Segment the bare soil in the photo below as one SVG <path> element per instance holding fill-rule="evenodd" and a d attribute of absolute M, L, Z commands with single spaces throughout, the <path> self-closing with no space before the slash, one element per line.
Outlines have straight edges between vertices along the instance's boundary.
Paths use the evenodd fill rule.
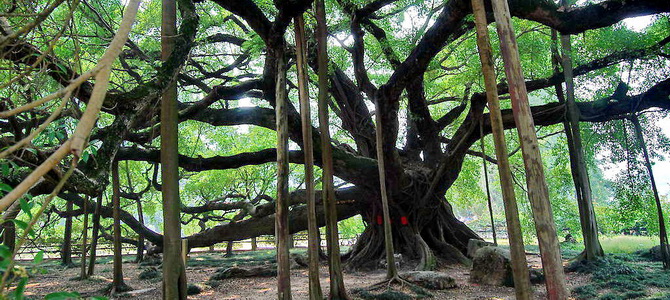
<path fill-rule="evenodd" d="M 75 291 L 80 293 L 84 296 L 100 296 L 99 291 L 111 282 L 112 272 L 112 263 L 108 259 L 108 263 L 96 264 L 96 276 L 87 280 L 74 280 L 80 273 L 79 268 L 66 268 L 57 266 L 56 262 L 51 262 L 44 269 L 43 274 L 37 274 L 30 280 L 26 290 L 26 295 L 30 298 L 42 299 L 46 294 L 58 291 Z M 203 288 L 203 292 L 197 295 L 189 296 L 189 299 L 272 299 L 276 298 L 276 283 L 274 278 L 250 278 L 221 280 L 219 286 L 211 287 L 205 283 L 221 266 L 213 265 L 197 264 L 192 267 L 190 263 L 187 272 L 188 281 L 198 285 Z M 434 295 L 434 299 L 514 299 L 514 288 L 476 285 L 469 282 L 469 268 L 458 265 L 442 267 L 439 271 L 446 272 L 456 280 L 458 287 L 453 289 L 441 291 L 429 291 Z M 142 280 L 137 278 L 141 271 L 148 268 L 131 262 L 133 257 L 128 256 L 124 258 L 123 270 L 125 283 L 135 289 L 137 293 L 116 298 L 139 299 L 160 299 L 161 278 Z M 368 287 L 383 280 L 385 276 L 385 271 L 379 270 L 372 272 L 344 272 L 347 290 Z M 292 291 L 294 299 L 308 299 L 308 275 L 306 269 L 293 269 L 291 279 Z M 570 288 L 584 284 L 589 280 L 588 275 L 569 273 L 567 278 Z M 327 294 L 329 281 L 327 268 L 324 264 L 321 268 L 321 282 L 324 292 Z M 534 285 L 535 299 L 545 299 L 544 285 Z M 539 255 L 529 253 L 528 258 L 530 265 L 539 265 Z M 200 256 L 206 254 L 191 254 L 190 261 L 197 261 Z"/>

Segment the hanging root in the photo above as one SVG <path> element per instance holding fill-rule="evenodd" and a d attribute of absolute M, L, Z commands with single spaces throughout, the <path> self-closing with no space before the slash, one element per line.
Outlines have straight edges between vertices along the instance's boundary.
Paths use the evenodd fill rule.
<path fill-rule="evenodd" d="M 370 287 L 357 289 L 352 290 L 352 293 L 364 299 L 385 300 L 405 300 L 427 298 L 434 296 L 423 288 L 404 279 L 397 275 L 391 278 L 372 285 Z"/>

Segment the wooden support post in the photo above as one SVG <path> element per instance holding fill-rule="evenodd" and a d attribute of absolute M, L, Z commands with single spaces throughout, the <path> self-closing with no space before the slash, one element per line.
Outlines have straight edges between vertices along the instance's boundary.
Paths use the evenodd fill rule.
<path fill-rule="evenodd" d="M 319 300 L 323 299 L 322 291 L 319 279 L 318 232 L 315 195 L 314 170 L 314 159 L 313 146 L 310 102 L 308 90 L 307 61 L 307 44 L 305 40 L 305 35 L 304 20 L 301 13 L 294 19 L 298 79 L 300 110 L 302 126 L 305 178 L 305 188 L 308 211 L 308 236 L 309 282 L 309 298 L 312 300 Z"/>
<path fill-rule="evenodd" d="M 329 299 L 348 299 L 345 288 L 341 265 L 336 201 L 335 196 L 333 178 L 334 174 L 331 141 L 329 128 L 330 124 L 329 120 L 328 103 L 328 65 L 327 42 L 327 27 L 325 13 L 325 5 L 324 0 L 315 0 L 317 27 L 317 32 L 316 36 L 317 42 L 318 84 L 319 88 L 318 101 L 319 126 L 321 134 L 322 170 L 322 200 L 325 206 L 326 228 L 326 235 L 329 264 L 330 292 Z"/>
<path fill-rule="evenodd" d="M 83 227 L 81 252 L 80 261 L 80 279 L 88 279 L 86 264 L 87 244 L 88 222 L 88 206 L 89 198 L 87 197 L 84 202 L 82 207 L 83 211 Z"/>
<path fill-rule="evenodd" d="M 185 269 L 188 259 L 189 248 L 188 247 L 188 239 L 182 239 L 181 242 L 181 247 L 182 261 Z"/>
<path fill-rule="evenodd" d="M 559 245 L 550 203 L 548 189 L 545 177 L 533 119 L 528 100 L 526 87 L 520 63 L 516 39 L 511 21 L 507 0 L 492 0 L 493 8 L 507 77 L 512 101 L 512 108 L 523 155 L 526 174 L 528 195 L 531 203 L 546 281 L 547 293 L 548 298 L 552 300 L 567 299 L 569 295 L 566 285 Z"/>
<path fill-rule="evenodd" d="M 492 52 L 488 32 L 485 10 L 483 0 L 472 0 L 472 5 L 475 18 L 478 48 L 483 72 L 495 149 L 503 199 L 510 246 L 510 251 L 516 298 L 520 300 L 527 300 L 531 299 L 532 292 L 527 265 L 523 239 L 514 188 L 514 184 L 508 157 L 508 151 L 505 139 L 498 95 Z"/>
<path fill-rule="evenodd" d="M 181 205 L 179 194 L 178 140 L 178 111 L 177 102 L 178 94 L 176 82 L 172 81 L 163 92 L 161 100 L 160 124 L 161 140 L 161 150 L 160 154 L 161 164 L 164 238 L 163 242 L 163 299 L 168 300 L 187 299 L 187 285 L 185 271 L 181 256 L 181 225 L 180 221 Z M 176 2 L 172 0 L 162 0 L 161 51 L 161 57 L 164 62 L 169 58 L 175 47 L 175 40 L 177 36 L 176 23 Z"/>

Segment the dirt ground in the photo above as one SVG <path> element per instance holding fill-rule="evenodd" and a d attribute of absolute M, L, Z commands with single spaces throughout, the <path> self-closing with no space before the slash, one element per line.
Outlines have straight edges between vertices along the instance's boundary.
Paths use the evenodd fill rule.
<path fill-rule="evenodd" d="M 59 291 L 76 291 L 87 297 L 101 295 L 98 291 L 111 282 L 112 272 L 112 261 L 108 259 L 100 264 L 96 264 L 96 276 L 91 279 L 82 281 L 72 279 L 79 275 L 79 268 L 66 268 L 58 266 L 55 261 L 44 268 L 44 274 L 36 274 L 29 282 L 25 292 L 28 298 L 42 299 L 48 293 Z M 189 263 L 187 270 L 188 282 L 200 285 L 203 289 L 202 293 L 189 297 L 189 299 L 272 299 L 276 298 L 276 286 L 274 278 L 223 279 L 217 287 L 210 287 L 204 283 L 221 267 L 214 265 Z M 431 291 L 435 299 L 514 299 L 514 292 L 513 288 L 476 285 L 468 282 L 469 270 L 466 266 L 446 266 L 439 271 L 450 274 L 457 281 L 458 287 L 453 289 L 441 291 Z M 123 297 L 129 299 L 160 299 L 160 278 L 145 280 L 138 279 L 139 273 L 147 267 L 130 262 L 133 258 L 129 256 L 124 258 L 123 270 L 125 283 L 134 288 L 137 293 Z M 383 280 L 386 271 L 379 270 L 374 272 L 344 272 L 347 290 L 366 287 Z M 291 279 L 293 299 L 308 299 L 308 278 L 306 269 L 293 269 Z M 588 281 L 588 275 L 569 273 L 567 279 L 570 287 L 581 285 Z M 324 264 L 321 268 L 321 283 L 325 294 L 328 290 L 328 281 L 327 268 Z M 545 299 L 543 285 L 534 285 L 535 299 Z M 539 255 L 529 254 L 528 258 L 530 265 L 539 265 Z M 192 254 L 189 260 L 196 263 L 201 255 L 220 255 L 216 254 Z"/>

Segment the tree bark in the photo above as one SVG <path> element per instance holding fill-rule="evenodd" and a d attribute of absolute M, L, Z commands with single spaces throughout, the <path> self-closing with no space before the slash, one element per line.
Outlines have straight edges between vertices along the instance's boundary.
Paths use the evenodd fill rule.
<path fill-rule="evenodd" d="M 330 132 L 329 128 L 328 95 L 328 64 L 327 41 L 327 29 L 324 0 L 316 0 L 315 3 L 317 27 L 316 34 L 317 45 L 318 93 L 318 106 L 320 137 L 322 157 L 322 200 L 325 210 L 327 250 L 329 262 L 329 267 L 330 289 L 329 299 L 348 299 L 343 278 L 339 245 L 339 233 L 337 223 L 337 211 L 333 179 L 334 174 Z"/>
<path fill-rule="evenodd" d="M 93 276 L 95 267 L 98 241 L 99 236 L 101 207 L 102 207 L 102 195 L 99 195 L 97 201 L 94 213 L 92 222 L 93 222 L 92 234 L 90 250 L 91 251 L 87 274 L 89 276 Z"/>
<path fill-rule="evenodd" d="M 502 118 L 497 90 L 496 77 L 492 52 L 488 32 L 485 9 L 483 0 L 473 0 L 472 3 L 476 27 L 478 49 L 485 83 L 487 101 L 489 106 L 491 127 L 493 136 L 499 175 L 505 212 L 508 235 L 510 242 L 510 251 L 516 298 L 522 300 L 530 300 L 532 292 L 525 253 L 524 245 L 514 188 L 514 184 L 508 158 L 508 152 L 503 127 Z"/>
<path fill-rule="evenodd" d="M 288 146 L 288 109 L 286 85 L 286 64 L 283 49 L 283 44 L 278 47 L 277 61 L 277 72 L 275 96 L 276 105 L 277 157 L 277 190 L 276 205 L 275 228 L 275 242 L 277 257 L 277 268 L 278 300 L 291 300 L 290 272 L 289 247 L 288 243 L 289 237 L 288 209 L 289 207 L 289 169 Z"/>
<path fill-rule="evenodd" d="M 160 127 L 161 135 L 161 163 L 164 237 L 163 242 L 163 299 L 168 300 L 180 299 L 185 300 L 187 296 L 187 284 L 184 265 L 182 259 L 180 209 L 181 205 L 179 195 L 178 141 L 178 123 L 177 86 L 174 79 L 170 78 L 161 100 L 161 123 Z M 175 40 L 177 36 L 176 23 L 176 5 L 175 0 L 162 0 L 161 48 L 161 59 L 166 62 L 175 48 Z"/>
<path fill-rule="evenodd" d="M 580 216 L 580 221 L 585 248 L 584 252 L 580 256 L 587 260 L 592 260 L 605 255 L 598 239 L 598 229 L 592 202 L 592 194 L 588 172 L 584 156 L 579 125 L 579 112 L 575 100 L 574 91 L 573 68 L 571 56 L 571 44 L 569 35 L 561 35 L 563 74 L 564 72 L 566 88 L 565 99 L 563 99 L 561 91 L 557 88 L 557 96 L 560 92 L 559 102 L 566 103 L 566 121 L 563 122 L 567 140 L 571 166 L 572 175 L 576 191 L 576 195 Z M 552 39 L 556 33 L 552 30 Z"/>
<path fill-rule="evenodd" d="M 123 276 L 122 264 L 123 262 L 122 251 L 121 236 L 120 213 L 120 186 L 118 168 L 118 162 L 115 160 L 112 164 L 112 203 L 114 219 L 113 222 L 113 246 L 114 250 L 113 269 L 113 280 L 111 290 L 111 294 L 113 295 L 127 290 L 128 288 L 124 281 Z"/>
<path fill-rule="evenodd" d="M 137 252 L 135 262 L 138 263 L 142 262 L 145 248 L 144 243 L 144 237 L 142 233 L 138 233 L 138 237 Z M 143 227 L 144 225 L 144 218 L 142 205 L 141 200 L 136 200 L 137 206 L 138 220 Z"/>
<path fill-rule="evenodd" d="M 86 264 L 87 245 L 88 223 L 88 200 L 84 202 L 83 209 L 83 232 L 82 236 L 81 257 L 81 262 L 80 279 L 88 279 Z"/>
<path fill-rule="evenodd" d="M 69 267 L 73 266 L 71 249 L 72 247 L 72 219 L 71 214 L 72 216 L 73 205 L 71 202 L 67 202 L 66 207 L 67 216 L 65 222 L 64 235 L 61 254 L 61 265 Z"/>
<path fill-rule="evenodd" d="M 512 27 L 508 4 L 506 0 L 493 0 L 492 2 L 506 72 L 510 88 L 510 93 L 512 100 L 512 107 L 521 145 L 524 161 L 529 197 L 536 227 L 544 271 L 546 277 L 547 295 L 549 299 L 567 299 L 569 295 L 566 285 L 558 241 L 549 198 L 548 188 L 546 182 L 533 119 L 528 100 L 526 88 L 520 63 L 516 38 Z"/>
<path fill-rule="evenodd" d="M 16 228 L 15 224 L 11 220 L 15 219 L 21 211 L 20 202 L 16 200 L 2 215 L 2 219 L 4 222 L 2 225 L 3 230 L 2 239 L 2 244 L 8 247 L 11 252 L 15 251 L 16 239 Z"/>
<path fill-rule="evenodd" d="M 398 271 L 395 262 L 394 253 L 393 236 L 391 226 L 391 221 L 386 184 L 386 173 L 384 161 L 383 140 L 383 128 L 382 119 L 380 108 L 378 103 L 376 103 L 376 110 L 375 114 L 376 118 L 376 136 L 377 156 L 379 172 L 380 190 L 381 201 L 383 216 L 383 222 L 384 242 L 387 266 L 387 279 L 391 279 L 398 278 Z"/>
<path fill-rule="evenodd" d="M 307 51 L 306 47 L 304 21 L 302 14 L 299 14 L 294 20 L 296 47 L 300 109 L 302 127 L 305 176 L 305 189 L 308 213 L 308 258 L 309 296 L 310 300 L 322 300 L 323 296 L 319 278 L 319 270 L 318 239 L 319 233 L 317 225 L 316 204 L 314 182 L 314 155 L 310 105 L 308 90 L 309 79 L 307 73 Z"/>
<path fill-rule="evenodd" d="M 233 251 L 234 241 L 229 241 L 228 243 L 227 241 L 226 252 L 225 257 L 231 257 L 233 255 Z"/>
<path fill-rule="evenodd" d="M 492 236 L 495 247 L 498 245 L 494 218 L 492 205 L 492 201 L 489 183 L 488 170 L 487 171 L 486 155 L 483 130 L 483 117 L 480 123 L 480 145 L 482 156 L 482 164 L 484 176 L 484 181 L 487 199 L 487 203 L 490 219 L 492 232 Z"/>
<path fill-rule="evenodd" d="M 638 115 L 632 114 L 629 120 L 633 123 L 636 137 L 638 143 L 642 149 L 645 160 L 645 165 L 648 171 L 655 200 L 659 225 L 659 230 L 660 248 L 663 261 L 663 269 L 670 269 L 670 254 L 668 250 L 668 240 L 662 207 L 656 184 L 648 152 L 644 138 L 642 128 L 639 122 Z"/>

